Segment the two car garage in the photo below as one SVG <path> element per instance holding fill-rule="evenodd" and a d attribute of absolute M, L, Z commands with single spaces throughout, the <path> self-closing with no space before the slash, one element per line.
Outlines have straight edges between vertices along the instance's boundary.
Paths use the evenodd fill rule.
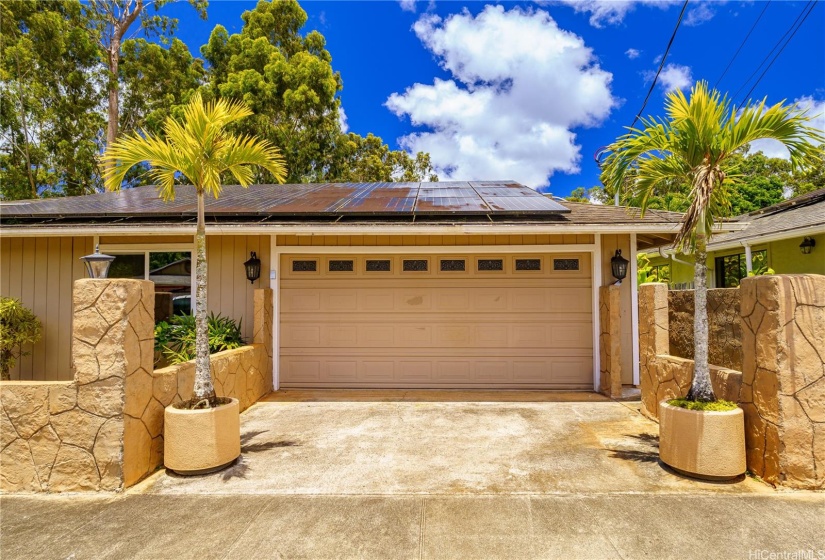
<path fill-rule="evenodd" d="M 280 257 L 280 386 L 285 387 L 443 388 L 509 388 L 590 389 L 593 384 L 593 299 L 591 256 L 590 252 L 521 254 L 500 253 L 434 254 L 285 254 Z"/>

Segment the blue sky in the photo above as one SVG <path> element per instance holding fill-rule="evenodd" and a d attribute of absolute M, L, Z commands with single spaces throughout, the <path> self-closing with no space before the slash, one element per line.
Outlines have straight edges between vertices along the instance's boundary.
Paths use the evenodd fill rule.
<path fill-rule="evenodd" d="M 349 130 L 365 135 L 372 131 L 395 149 L 429 150 L 442 179 L 513 179 L 563 197 L 578 186 L 598 185 L 598 170 L 592 155 L 622 132 L 640 109 L 683 3 L 654 0 L 563 0 L 539 3 L 435 1 L 301 1 L 310 18 L 304 31 L 317 30 L 326 37 L 334 68 L 341 73 L 344 84 L 341 99 Z M 759 15 L 764 14 L 718 87 L 741 100 L 768 64 L 748 80 L 809 3 L 793 1 L 715 2 L 692 0 L 644 114 L 661 115 L 666 89 L 687 88 L 699 79 L 715 85 Z M 825 111 L 825 5 L 819 2 L 754 90 L 750 98 L 797 101 L 818 115 Z M 211 1 L 207 21 L 200 20 L 192 8 L 182 2 L 164 8 L 164 12 L 180 19 L 178 34 L 196 56 L 215 25 L 222 24 L 232 33 L 242 29 L 241 12 L 254 7 L 254 2 Z M 756 147 L 771 155 L 782 156 L 782 150 L 768 142 Z M 825 118 L 819 117 L 815 126 L 825 128 Z"/>

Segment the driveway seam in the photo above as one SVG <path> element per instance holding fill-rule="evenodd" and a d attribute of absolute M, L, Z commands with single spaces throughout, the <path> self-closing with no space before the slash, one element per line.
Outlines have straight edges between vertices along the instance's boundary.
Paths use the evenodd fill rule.
<path fill-rule="evenodd" d="M 422 497 L 420 501 L 421 505 L 420 525 L 419 534 L 419 552 L 418 556 L 419 560 L 423 560 L 424 556 L 424 539 L 426 519 L 426 497 Z"/>
<path fill-rule="evenodd" d="M 229 558 L 232 551 L 236 545 L 244 535 L 248 533 L 251 526 L 268 506 L 276 499 L 271 497 L 265 501 L 256 514 L 249 520 L 244 528 L 232 542 L 228 548 L 226 554 L 222 556 L 222 560 Z"/>

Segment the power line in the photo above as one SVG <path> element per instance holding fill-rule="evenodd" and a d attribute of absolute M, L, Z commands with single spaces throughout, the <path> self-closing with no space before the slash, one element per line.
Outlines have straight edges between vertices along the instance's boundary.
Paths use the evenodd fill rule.
<path fill-rule="evenodd" d="M 675 27 L 668 43 L 664 54 L 661 60 L 653 81 L 641 108 L 635 117 L 630 127 L 631 130 L 643 112 L 656 85 L 658 78 L 662 70 L 674 40 L 683 18 L 689 0 L 685 0 L 680 13 Z"/>
<path fill-rule="evenodd" d="M 731 97 L 732 98 L 736 99 L 742 90 L 749 83 L 773 54 L 780 45 L 795 27 L 798 29 L 797 25 L 804 16 L 807 9 L 809 14 L 810 12 L 809 8 L 815 4 L 815 0 L 809 0 L 795 20 L 764 58 L 752 73 L 743 83 Z"/>
<path fill-rule="evenodd" d="M 725 76 L 736 59 L 752 33 L 764 14 L 767 8 L 770 4 L 772 0 L 768 0 L 757 18 L 754 22 L 747 34 L 724 70 L 721 76 L 717 80 L 713 87 L 715 89 Z"/>
<path fill-rule="evenodd" d="M 741 107 L 747 100 L 756 87 L 761 81 L 774 63 L 779 57 L 798 31 L 804 23 L 805 21 L 816 6 L 816 4 L 812 0 L 810 6 L 802 19 L 793 31 L 791 35 L 787 40 L 750 89 L 745 95 L 739 105 Z"/>

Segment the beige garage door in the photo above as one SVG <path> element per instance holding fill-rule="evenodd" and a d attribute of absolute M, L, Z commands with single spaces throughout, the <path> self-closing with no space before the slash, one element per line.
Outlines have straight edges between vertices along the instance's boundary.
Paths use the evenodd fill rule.
<path fill-rule="evenodd" d="M 590 254 L 506 255 L 387 256 L 375 255 L 318 256 L 284 255 L 281 260 L 280 380 L 283 387 L 376 387 L 442 388 L 483 387 L 508 388 L 592 388 L 592 302 Z"/>

